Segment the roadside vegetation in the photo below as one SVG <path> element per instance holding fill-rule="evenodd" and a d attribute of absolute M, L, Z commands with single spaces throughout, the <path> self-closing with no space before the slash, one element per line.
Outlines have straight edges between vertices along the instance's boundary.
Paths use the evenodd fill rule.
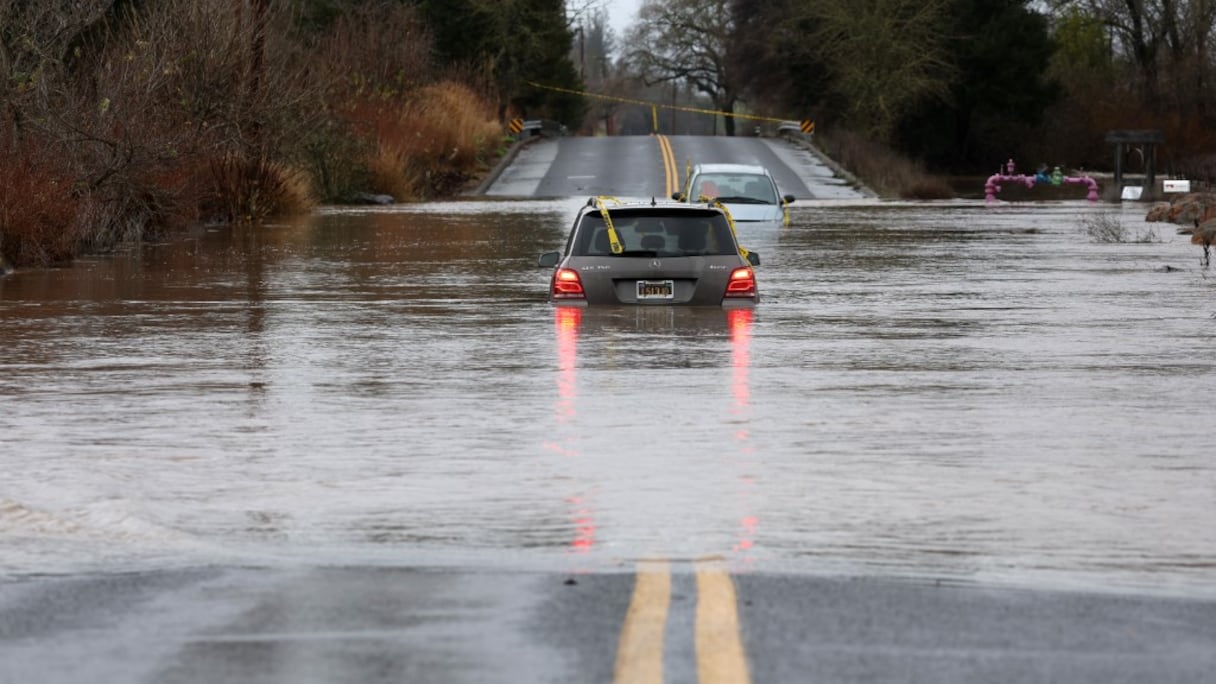
<path fill-rule="evenodd" d="M 44 266 L 197 222 L 252 222 L 311 210 L 316 204 L 447 197 L 483 174 L 506 147 L 505 122 L 514 117 L 555 120 L 577 134 L 768 134 L 774 120 L 814 120 L 816 145 L 885 197 L 952 197 L 946 178 L 990 174 L 1011 157 L 1024 169 L 1044 164 L 1094 174 L 1114 170 L 1114 150 L 1104 137 L 1115 129 L 1160 129 L 1167 142 L 1156 150 L 1158 175 L 1186 177 L 1200 187 L 1216 181 L 1216 4 L 1093 0 L 643 0 L 638 22 L 619 37 L 609 27 L 601 0 L 0 0 L 0 263 Z M 1120 162 L 1128 175 L 1145 170 L 1145 150 L 1132 148 Z"/>
<path fill-rule="evenodd" d="M 851 155 L 840 161 L 885 197 L 934 196 L 945 184 L 933 178 L 989 174 L 1011 157 L 1024 169 L 1044 165 L 1089 171 L 1113 171 L 1115 148 L 1104 141 L 1108 130 L 1160 129 L 1167 143 L 1157 149 L 1157 172 L 1209 183 L 1216 180 L 1216 4 L 1082 0 L 645 0 L 641 12 L 648 20 L 627 35 L 617 70 L 601 79 L 605 92 L 619 92 L 621 79 L 634 78 L 639 91 L 669 86 L 650 95 L 684 104 L 719 102 L 724 109 L 816 123 L 815 143 L 834 155 Z M 1145 169 L 1144 150 L 1134 149 L 1122 160 L 1125 172 L 1135 174 Z M 622 120 L 635 131 L 649 122 L 643 112 L 626 113 Z"/>
<path fill-rule="evenodd" d="M 888 146 L 850 130 L 841 128 L 827 131 L 816 136 L 815 146 L 833 160 L 854 175 L 867 187 L 881 197 L 893 197 L 924 200 L 954 198 L 955 192 L 942 177 L 929 172 L 923 163 L 917 162 Z"/>
<path fill-rule="evenodd" d="M 355 202 L 387 194 L 402 202 L 446 196 L 483 173 L 506 146 L 502 118 L 517 114 L 578 119 L 583 113 L 569 98 L 550 98 L 520 84 L 525 79 L 544 77 L 577 88 L 576 75 L 566 53 L 571 40 L 560 4 L 545 0 L 426 2 L 303 0 L 50 0 L 43 2 L 0 0 L 0 262 L 18 267 L 51 265 L 196 223 L 248 223 L 310 211 L 319 203 Z M 439 43 L 436 34 L 479 12 L 490 20 L 507 19 L 485 24 L 474 42 L 462 33 Z"/>

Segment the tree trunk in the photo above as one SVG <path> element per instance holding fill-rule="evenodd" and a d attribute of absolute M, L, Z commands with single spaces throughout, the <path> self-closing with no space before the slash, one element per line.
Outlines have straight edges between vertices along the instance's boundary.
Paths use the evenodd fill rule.
<path fill-rule="evenodd" d="M 261 84 L 264 73 L 264 59 L 269 0 L 253 0 L 253 8 L 254 12 L 252 28 L 248 100 L 251 111 L 259 108 L 258 101 L 260 96 Z M 250 128 L 253 138 L 253 143 L 257 148 L 261 148 L 261 127 L 258 114 L 254 113 Z"/>
<path fill-rule="evenodd" d="M 726 136 L 732 137 L 736 135 L 736 118 L 730 115 L 734 113 L 734 106 L 737 98 L 731 97 L 719 105 L 719 109 L 727 115 L 723 115 L 724 123 L 724 131 Z"/>

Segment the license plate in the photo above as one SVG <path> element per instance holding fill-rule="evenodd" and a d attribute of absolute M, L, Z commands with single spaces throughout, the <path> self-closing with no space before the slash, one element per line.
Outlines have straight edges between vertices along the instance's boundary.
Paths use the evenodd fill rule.
<path fill-rule="evenodd" d="M 641 280 L 637 282 L 637 297 L 639 300 L 646 299 L 672 299 L 674 292 L 673 280 Z"/>

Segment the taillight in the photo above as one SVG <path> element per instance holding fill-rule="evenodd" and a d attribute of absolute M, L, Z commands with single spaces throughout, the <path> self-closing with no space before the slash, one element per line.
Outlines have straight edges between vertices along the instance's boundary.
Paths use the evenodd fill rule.
<path fill-rule="evenodd" d="M 754 297 L 756 294 L 756 284 L 753 270 L 749 267 L 740 267 L 731 272 L 724 297 Z"/>
<path fill-rule="evenodd" d="M 559 268 L 554 272 L 551 289 L 553 299 L 584 299 L 585 295 L 581 280 L 577 271 L 569 268 Z"/>

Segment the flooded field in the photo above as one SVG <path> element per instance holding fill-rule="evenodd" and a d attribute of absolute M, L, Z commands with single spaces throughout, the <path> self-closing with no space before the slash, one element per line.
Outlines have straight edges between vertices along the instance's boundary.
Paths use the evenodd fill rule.
<path fill-rule="evenodd" d="M 930 578 L 946 581 L 1216 596 L 1216 464 L 1211 412 L 1216 402 L 1216 273 L 1200 266 L 1201 250 L 1167 224 L 1145 224 L 1143 205 L 800 202 L 791 226 L 741 227 L 742 242 L 764 259 L 758 273 L 763 300 L 754 311 L 634 309 L 556 310 L 544 301 L 547 273 L 534 266 L 538 252 L 560 248 L 578 201 L 457 203 L 325 212 L 301 222 L 253 229 L 217 229 L 56 270 L 19 272 L 0 279 L 0 576 L 222 564 L 390 564 L 630 570 L 635 559 L 724 557 L 738 571 Z M 1126 242 L 1096 242 L 1084 231 L 1084 219 L 1097 213 L 1126 227 Z"/>

